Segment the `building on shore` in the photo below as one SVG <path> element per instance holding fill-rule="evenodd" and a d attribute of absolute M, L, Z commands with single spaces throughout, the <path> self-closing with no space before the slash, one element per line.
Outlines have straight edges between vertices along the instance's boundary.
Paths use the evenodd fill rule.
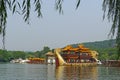
<path fill-rule="evenodd" d="M 47 53 L 46 54 L 46 64 L 55 64 L 55 57 L 54 53 L 50 52 L 49 52 Z"/>

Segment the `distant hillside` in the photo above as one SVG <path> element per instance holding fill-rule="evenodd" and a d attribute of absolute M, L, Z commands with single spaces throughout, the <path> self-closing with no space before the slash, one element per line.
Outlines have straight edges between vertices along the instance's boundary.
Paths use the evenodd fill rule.
<path fill-rule="evenodd" d="M 84 44 L 84 46 L 92 49 L 100 49 L 111 48 L 115 47 L 115 43 L 116 45 L 115 40 L 116 39 L 112 39 L 110 40 L 98 41 L 92 42 L 80 43 L 76 44 L 72 44 L 73 47 L 76 47 L 80 44 Z"/>
<path fill-rule="evenodd" d="M 115 39 L 112 39 L 110 40 L 98 41 L 92 42 L 80 43 L 76 44 L 72 44 L 73 47 L 76 47 L 80 44 L 82 44 L 86 47 L 92 49 L 90 50 L 94 50 L 98 52 L 99 54 L 98 59 L 101 60 L 109 60 L 107 59 L 111 60 L 115 60 L 118 59 L 117 48 L 116 47 L 116 43 Z"/>

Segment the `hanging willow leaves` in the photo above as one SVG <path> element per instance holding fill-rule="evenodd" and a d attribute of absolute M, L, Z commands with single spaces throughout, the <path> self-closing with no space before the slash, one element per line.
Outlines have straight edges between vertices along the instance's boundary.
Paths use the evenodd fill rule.
<path fill-rule="evenodd" d="M 40 2 L 42 1 L 38 0 L 36 0 L 34 1 L 35 7 L 35 11 L 37 11 L 38 15 L 36 16 L 40 17 L 41 16 L 42 18 L 41 7 L 41 3 Z"/>
<path fill-rule="evenodd" d="M 4 36 L 3 37 L 3 41 L 2 39 L 3 43 L 3 49 L 5 49 L 5 44 L 4 46 L 5 42 L 5 35 L 6 23 L 7 13 L 6 9 L 6 5 L 5 4 L 9 3 L 4 0 L 0 0 L 0 35 Z"/>
<path fill-rule="evenodd" d="M 77 1 L 76 10 L 78 8 L 80 4 L 80 0 Z"/>
<path fill-rule="evenodd" d="M 34 9 L 35 12 L 37 12 L 37 16 L 39 17 L 41 16 L 42 18 L 41 8 L 41 4 L 42 0 L 0 0 L 0 35 L 4 36 L 3 37 L 3 48 L 5 48 L 5 38 L 7 18 L 7 9 L 9 9 L 13 14 L 20 13 L 18 14 L 22 15 L 23 19 L 25 22 L 29 23 L 30 17 L 31 8 L 32 6 L 36 7 Z M 110 33 L 113 37 L 116 31 L 117 34 L 116 39 L 116 41 L 119 55 L 118 53 L 119 58 L 120 56 L 120 0 L 103 0 L 103 5 L 104 17 L 106 13 L 104 12 L 108 12 L 107 13 L 108 20 L 111 20 L 112 21 L 112 25 Z M 63 9 L 62 8 L 64 0 L 55 0 L 55 7 L 58 12 L 59 10 L 59 13 L 63 13 Z M 76 9 L 79 7 L 80 3 L 81 0 L 77 0 Z"/>
<path fill-rule="evenodd" d="M 63 13 L 63 8 L 62 10 L 63 1 L 65 0 L 55 0 L 55 7 L 57 11 L 58 9 L 59 13 Z M 79 7 L 80 3 L 81 0 L 77 0 L 76 9 Z"/>
<path fill-rule="evenodd" d="M 4 36 L 3 37 L 3 41 L 2 39 L 3 43 L 3 49 L 5 49 L 5 35 L 6 31 L 5 33 L 6 30 L 7 16 L 8 13 L 7 12 L 8 8 L 11 12 L 12 11 L 13 14 L 16 14 L 17 13 L 23 16 L 23 20 L 28 23 L 29 23 L 30 13 L 31 9 L 30 11 L 31 7 L 31 4 L 34 5 L 35 5 L 35 10 L 33 10 L 37 12 L 37 16 L 39 17 L 42 16 L 41 9 L 41 2 L 40 4 L 41 0 L 34 0 L 34 2 L 35 3 L 30 3 L 33 2 L 32 0 L 0 0 L 0 35 Z"/>
<path fill-rule="evenodd" d="M 24 21 L 29 23 L 30 12 L 30 8 L 31 4 L 30 6 L 30 0 L 26 0 L 26 1 L 23 7 L 25 8 L 23 8 L 23 12 L 24 18 L 23 16 Z"/>
<path fill-rule="evenodd" d="M 112 21 L 112 25 L 110 33 L 112 37 L 113 35 L 114 37 L 115 32 L 117 32 L 116 41 L 117 46 L 118 50 L 118 59 L 120 56 L 120 0 L 105 0 L 103 1 L 103 5 L 104 17 L 105 15 L 106 10 L 108 10 L 107 13 L 108 20 Z"/>

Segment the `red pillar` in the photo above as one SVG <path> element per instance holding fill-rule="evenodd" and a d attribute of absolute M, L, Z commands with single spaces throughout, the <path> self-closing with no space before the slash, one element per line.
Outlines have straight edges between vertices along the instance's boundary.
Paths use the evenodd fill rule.
<path fill-rule="evenodd" d="M 59 66 L 59 62 L 58 58 L 54 58 L 56 59 L 56 66 Z"/>

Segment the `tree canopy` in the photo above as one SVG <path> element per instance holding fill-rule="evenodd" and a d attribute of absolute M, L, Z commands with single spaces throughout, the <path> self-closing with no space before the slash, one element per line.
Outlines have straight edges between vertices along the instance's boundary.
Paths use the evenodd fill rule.
<path fill-rule="evenodd" d="M 23 15 L 23 20 L 28 23 L 29 23 L 30 14 L 31 10 L 31 6 L 35 7 L 34 8 L 34 11 L 37 12 L 37 16 L 40 17 L 42 17 L 41 6 L 42 6 L 41 3 L 42 5 L 42 0 L 0 0 L 0 35 L 4 36 L 3 37 L 3 48 L 5 48 L 5 37 L 6 25 L 8 12 L 8 8 L 12 13 L 12 14 L 16 14 L 16 13 L 21 15 L 22 17 Z M 112 36 L 114 36 L 115 32 L 117 33 L 116 40 L 118 51 L 119 53 L 120 51 L 120 0 L 103 0 L 103 5 L 102 5 L 104 13 L 105 14 L 103 15 L 108 17 L 108 20 L 112 21 L 111 29 L 110 34 Z M 58 10 L 60 14 L 61 13 L 63 12 L 62 8 L 62 4 L 64 0 L 55 0 L 55 4 L 57 5 L 55 5 L 57 12 Z M 79 7 L 80 3 L 81 0 L 77 0 L 76 9 Z M 117 55 L 120 56 L 120 54 Z M 107 11 L 107 16 L 106 14 Z"/>

